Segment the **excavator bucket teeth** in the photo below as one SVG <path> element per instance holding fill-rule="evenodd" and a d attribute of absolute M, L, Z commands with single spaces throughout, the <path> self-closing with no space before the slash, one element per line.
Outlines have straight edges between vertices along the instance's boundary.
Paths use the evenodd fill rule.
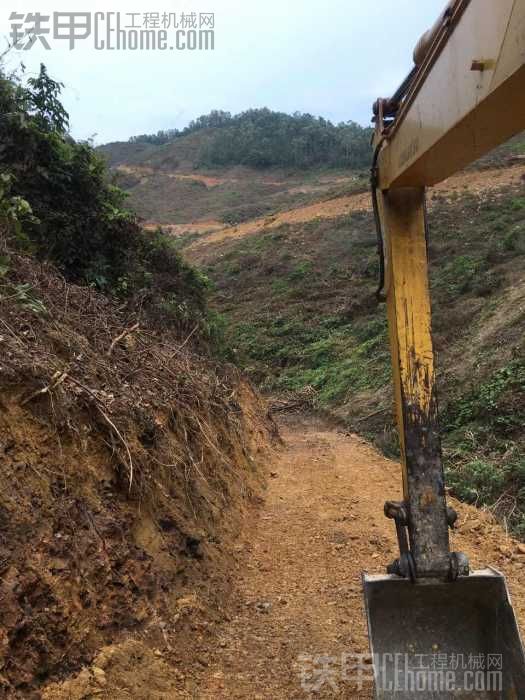
<path fill-rule="evenodd" d="M 449 583 L 413 583 L 400 577 L 364 575 L 363 581 L 377 700 L 418 700 L 454 698 L 482 700 L 486 698 L 508 700 L 525 698 L 525 658 L 518 628 L 504 577 L 493 569 L 486 569 Z"/>

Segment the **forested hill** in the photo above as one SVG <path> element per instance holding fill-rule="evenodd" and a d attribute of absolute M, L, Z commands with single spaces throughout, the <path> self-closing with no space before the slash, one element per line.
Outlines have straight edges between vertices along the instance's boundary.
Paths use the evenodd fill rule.
<path fill-rule="evenodd" d="M 215 167 L 241 165 L 257 168 L 277 167 L 306 168 L 319 166 L 328 167 L 348 167 L 354 169 L 366 167 L 370 160 L 370 144 L 371 130 L 351 121 L 335 124 L 323 118 L 297 112 L 291 115 L 263 108 L 248 110 L 236 115 L 221 111 L 214 111 L 193 121 L 181 131 L 175 129 L 132 137 L 128 143 L 142 149 L 145 145 L 161 147 L 198 132 L 207 132 L 197 151 L 195 166 L 200 167 Z"/>

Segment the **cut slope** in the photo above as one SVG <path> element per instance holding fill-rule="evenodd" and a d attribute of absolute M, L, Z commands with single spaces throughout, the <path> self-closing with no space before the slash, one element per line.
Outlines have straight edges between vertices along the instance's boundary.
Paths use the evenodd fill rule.
<path fill-rule="evenodd" d="M 91 660 L 99 649 L 134 632 L 147 647 L 170 648 L 183 658 L 190 658 L 195 640 L 192 627 L 212 630 L 228 597 L 234 545 L 245 508 L 260 486 L 257 467 L 273 428 L 263 405 L 236 371 L 200 358 L 173 336 L 135 325 L 136 319 L 93 290 L 66 284 L 52 269 L 13 254 L 10 271 L 3 270 L 0 310 L 2 447 L 0 511 L 1 621 L 2 636 L 0 696 L 34 698 L 48 680 L 67 676 Z"/>

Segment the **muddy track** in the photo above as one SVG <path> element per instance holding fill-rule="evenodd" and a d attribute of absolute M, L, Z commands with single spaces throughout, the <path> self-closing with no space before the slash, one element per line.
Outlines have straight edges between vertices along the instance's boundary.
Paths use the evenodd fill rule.
<path fill-rule="evenodd" d="M 320 680 L 310 675 L 314 668 L 307 657 L 329 656 L 331 671 L 314 697 L 329 698 L 372 698 L 370 671 L 359 656 L 367 653 L 368 647 L 361 589 L 362 570 L 381 573 L 397 553 L 393 524 L 382 516 L 384 499 L 399 496 L 398 465 L 386 459 L 358 436 L 345 434 L 315 419 L 296 418 L 281 427 L 285 445 L 272 466 L 264 502 L 254 524 L 239 547 L 244 552 L 236 587 L 235 614 L 224 628 L 216 646 L 202 662 L 205 668 L 189 690 L 190 697 L 202 699 L 284 700 L 311 697 L 309 693 Z M 455 502 L 461 521 L 453 536 L 453 549 L 467 552 L 475 569 L 493 564 L 507 575 L 517 615 L 525 623 L 525 592 L 519 582 L 525 566 L 525 549 L 506 535 L 489 514 Z M 354 659 L 362 671 L 341 672 L 340 661 Z M 365 683 L 359 688 L 358 677 Z"/>

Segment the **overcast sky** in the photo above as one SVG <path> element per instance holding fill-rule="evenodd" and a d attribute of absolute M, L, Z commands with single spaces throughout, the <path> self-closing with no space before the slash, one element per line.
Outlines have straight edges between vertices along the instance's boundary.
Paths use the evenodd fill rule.
<path fill-rule="evenodd" d="M 9 67 L 24 61 L 29 73 L 36 71 L 40 62 L 45 62 L 52 76 L 65 83 L 64 102 L 70 114 L 73 136 L 84 139 L 94 136 L 96 143 L 127 139 L 131 135 L 184 126 L 192 119 L 213 109 L 223 109 L 235 113 L 251 107 L 266 107 L 287 112 L 302 111 L 324 116 L 336 122 L 351 119 L 364 125 L 369 123 L 372 102 L 377 97 L 391 94 L 411 67 L 411 53 L 420 35 L 432 24 L 445 4 L 444 0 L 326 0 L 320 3 L 309 0 L 151 0 L 147 3 L 137 0 L 29 2 L 25 0 L 9 0 L 0 11 L 0 35 L 5 46 L 11 31 L 10 14 L 34 12 L 52 16 L 53 12 L 122 12 L 122 25 L 130 24 L 132 20 L 126 13 L 140 13 L 133 20 L 136 25 L 144 20 L 143 13 L 177 13 L 180 22 L 181 13 L 215 13 L 215 51 L 166 50 L 138 51 L 94 50 L 93 36 L 77 42 L 76 48 L 70 52 L 67 40 L 57 40 L 48 34 L 50 50 L 44 49 L 39 40 L 30 50 L 11 52 L 8 57 Z M 175 29 L 171 26 L 168 30 L 169 44 L 174 43 Z"/>

